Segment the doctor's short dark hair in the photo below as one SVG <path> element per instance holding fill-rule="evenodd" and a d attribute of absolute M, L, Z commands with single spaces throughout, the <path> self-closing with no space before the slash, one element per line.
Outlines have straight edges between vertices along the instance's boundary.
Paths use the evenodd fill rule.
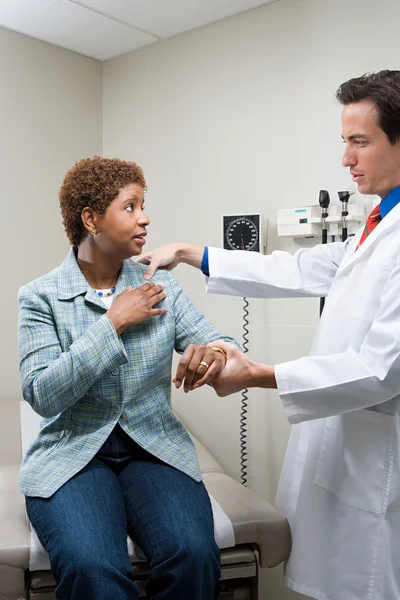
<path fill-rule="evenodd" d="M 59 198 L 64 228 L 71 244 L 76 248 L 86 236 L 87 232 L 81 220 L 81 213 L 84 207 L 89 207 L 99 214 L 104 214 L 107 208 L 119 193 L 120 189 L 129 184 L 138 183 L 146 190 L 146 183 L 142 169 L 133 162 L 123 161 L 116 158 L 111 159 L 96 156 L 80 160 L 66 173 L 59 193 Z"/>
<path fill-rule="evenodd" d="M 391 144 L 394 145 L 400 140 L 400 71 L 396 70 L 383 70 L 378 72 L 369 74 L 365 74 L 360 77 L 351 79 L 339 86 L 336 93 L 336 97 L 342 105 L 346 105 L 359 102 L 365 100 L 370 100 L 374 102 L 377 108 L 378 114 L 378 125 L 383 130 Z"/>

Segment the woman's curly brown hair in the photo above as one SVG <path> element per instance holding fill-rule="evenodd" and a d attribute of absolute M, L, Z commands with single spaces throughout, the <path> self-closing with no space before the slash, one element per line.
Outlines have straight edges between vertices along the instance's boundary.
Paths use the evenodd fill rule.
<path fill-rule="evenodd" d="M 108 207 L 124 186 L 133 183 L 139 184 L 146 190 L 146 183 L 142 169 L 133 162 L 124 161 L 115 158 L 111 159 L 95 156 L 91 158 L 79 160 L 66 174 L 59 193 L 60 205 L 64 227 L 71 244 L 76 248 L 88 234 L 82 222 L 81 215 L 83 208 L 89 207 L 99 214 L 103 215 Z"/>

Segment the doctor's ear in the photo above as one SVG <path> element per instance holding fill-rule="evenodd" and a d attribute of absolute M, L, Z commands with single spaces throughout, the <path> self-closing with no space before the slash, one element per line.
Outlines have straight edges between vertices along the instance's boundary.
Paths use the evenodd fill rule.
<path fill-rule="evenodd" d="M 85 207 L 81 212 L 81 216 L 82 222 L 85 228 L 90 234 L 94 235 L 98 232 L 97 231 L 96 225 L 97 217 L 96 213 L 90 208 L 89 207 Z"/>

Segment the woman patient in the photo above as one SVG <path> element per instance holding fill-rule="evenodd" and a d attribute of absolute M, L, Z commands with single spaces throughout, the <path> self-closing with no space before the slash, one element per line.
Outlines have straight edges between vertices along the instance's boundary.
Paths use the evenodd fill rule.
<path fill-rule="evenodd" d="M 170 272 L 158 271 L 153 283 L 143 283 L 143 267 L 129 258 L 142 252 L 149 220 L 144 211 L 145 180 L 141 168 L 132 162 L 96 157 L 79 161 L 66 175 L 59 194 L 64 226 L 72 247 L 65 260 L 58 268 L 23 287 L 19 292 L 20 312 L 19 345 L 24 398 L 43 417 L 40 433 L 31 445 L 22 464 L 20 479 L 30 520 L 49 556 L 56 583 L 56 598 L 66 600 L 133 600 L 139 596 L 127 550 L 127 533 L 143 550 L 151 572 L 146 592 L 149 598 L 171 600 L 211 600 L 220 573 L 219 551 L 214 540 L 213 519 L 209 498 L 201 479 L 196 452 L 187 432 L 170 407 L 172 351 L 184 352 L 200 385 L 225 367 L 225 354 L 206 345 L 219 339 L 235 343 L 233 339 L 222 335 L 197 311 Z"/>

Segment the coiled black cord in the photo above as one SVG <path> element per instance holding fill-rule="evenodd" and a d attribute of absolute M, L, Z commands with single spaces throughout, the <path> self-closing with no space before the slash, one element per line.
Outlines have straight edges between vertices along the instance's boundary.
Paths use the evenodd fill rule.
<path fill-rule="evenodd" d="M 247 486 L 247 424 L 248 390 L 246 387 L 242 392 L 240 419 L 240 449 L 241 481 L 242 485 Z M 248 326 L 250 321 L 246 318 L 250 315 L 247 309 L 249 305 L 247 298 L 243 298 L 244 304 L 243 309 L 244 313 L 243 318 L 244 323 L 243 328 L 243 352 L 247 354 L 249 341 L 248 338 L 249 333 Z"/>

